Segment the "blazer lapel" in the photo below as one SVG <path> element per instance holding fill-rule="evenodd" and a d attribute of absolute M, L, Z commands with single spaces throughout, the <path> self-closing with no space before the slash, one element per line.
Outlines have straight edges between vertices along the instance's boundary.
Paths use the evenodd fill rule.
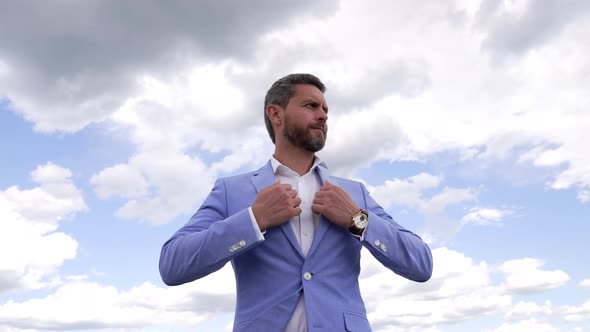
<path fill-rule="evenodd" d="M 257 193 L 261 190 L 275 183 L 275 177 L 270 160 L 268 163 L 253 174 L 251 181 L 255 188 Z M 278 226 L 284 234 L 294 249 L 298 252 L 301 257 L 304 257 L 303 253 L 294 233 L 291 223 L 288 221 Z"/>
<path fill-rule="evenodd" d="M 314 238 L 312 244 L 308 253 L 308 258 L 312 254 L 317 247 L 318 247 L 321 240 L 326 233 L 329 228 L 334 224 L 331 222 L 322 215 L 320 215 L 320 221 L 315 233 Z M 320 178 L 322 186 L 329 179 L 333 184 L 338 184 L 322 170 L 322 167 L 316 167 L 316 171 Z"/>
<path fill-rule="evenodd" d="M 274 171 L 273 173 L 271 162 L 270 164 L 270 160 L 267 164 L 255 172 L 250 179 L 255 188 L 257 193 L 261 190 L 265 188 L 274 184 L 275 180 Z"/>

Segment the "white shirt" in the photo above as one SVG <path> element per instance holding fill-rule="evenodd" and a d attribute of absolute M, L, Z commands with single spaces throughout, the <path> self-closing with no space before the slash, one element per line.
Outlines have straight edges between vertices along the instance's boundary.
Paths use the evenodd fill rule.
<path fill-rule="evenodd" d="M 302 211 L 301 214 L 290 219 L 290 223 L 294 231 L 295 235 L 304 255 L 307 255 L 311 246 L 320 218 L 320 214 L 314 214 L 311 209 L 315 194 L 321 188 L 321 180 L 316 170 L 318 166 L 326 168 L 325 164 L 316 156 L 313 164 L 308 173 L 302 176 L 282 164 L 273 157 L 271 163 L 276 179 L 279 179 L 281 183 L 291 185 L 294 190 L 296 190 L 301 201 L 300 207 Z M 304 300 L 304 294 L 302 294 L 299 299 L 298 303 L 293 314 L 284 331 L 287 332 L 307 332 L 307 321 Z M 249 212 L 252 222 L 259 239 L 263 239 L 263 233 L 260 231 L 250 206 Z"/>

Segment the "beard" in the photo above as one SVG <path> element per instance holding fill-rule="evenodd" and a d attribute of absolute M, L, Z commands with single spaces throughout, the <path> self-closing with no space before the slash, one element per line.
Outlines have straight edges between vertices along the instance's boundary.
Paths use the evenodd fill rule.
<path fill-rule="evenodd" d="M 289 121 L 286 125 L 283 131 L 283 135 L 292 145 L 314 153 L 320 151 L 324 147 L 326 139 L 327 132 L 325 124 L 321 125 L 316 125 L 316 127 L 324 127 L 324 135 L 316 135 L 313 131 L 314 126 L 303 127 Z"/>

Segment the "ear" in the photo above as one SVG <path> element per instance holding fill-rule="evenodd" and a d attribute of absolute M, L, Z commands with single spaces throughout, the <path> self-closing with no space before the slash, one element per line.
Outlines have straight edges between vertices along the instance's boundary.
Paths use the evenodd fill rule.
<path fill-rule="evenodd" d="M 266 110 L 266 113 L 271 122 L 274 126 L 278 126 L 282 123 L 282 119 L 283 115 L 281 107 L 276 105 L 269 105 Z"/>

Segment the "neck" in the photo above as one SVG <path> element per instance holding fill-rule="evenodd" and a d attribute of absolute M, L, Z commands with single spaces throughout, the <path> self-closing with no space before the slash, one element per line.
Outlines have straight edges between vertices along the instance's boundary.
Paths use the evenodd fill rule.
<path fill-rule="evenodd" d="M 275 148 L 275 151 L 273 155 L 280 163 L 288 167 L 297 173 L 301 176 L 309 172 L 310 169 L 313 164 L 316 155 L 312 152 L 290 146 L 290 148 L 286 147 L 281 147 L 277 145 Z"/>

